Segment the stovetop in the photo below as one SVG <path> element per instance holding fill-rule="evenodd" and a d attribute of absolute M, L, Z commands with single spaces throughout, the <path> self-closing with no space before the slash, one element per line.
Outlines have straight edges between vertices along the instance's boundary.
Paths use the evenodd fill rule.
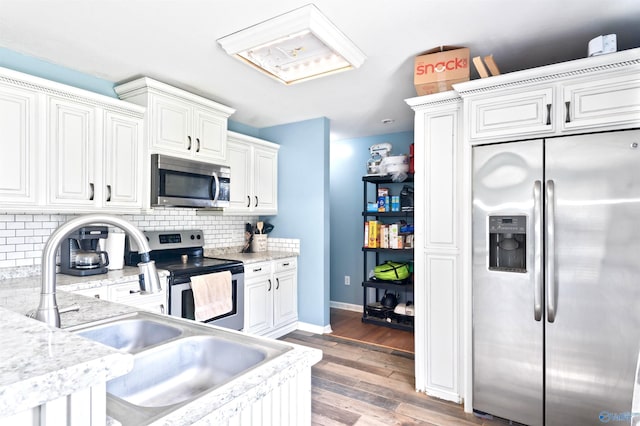
<path fill-rule="evenodd" d="M 143 231 L 151 247 L 150 258 L 155 261 L 157 269 L 166 269 L 174 276 L 194 275 L 223 270 L 235 269 L 239 272 L 243 265 L 242 261 L 217 258 L 204 257 L 204 233 L 200 230 L 182 230 L 180 231 Z M 141 260 L 134 242 L 127 238 L 125 248 L 125 264 L 130 265 L 135 265 Z M 181 260 L 186 256 L 186 261 Z"/>
<path fill-rule="evenodd" d="M 201 272 L 202 270 L 213 271 L 223 269 L 229 269 L 234 267 L 243 266 L 242 262 L 236 260 L 202 257 L 190 257 L 184 264 L 181 259 L 182 258 L 166 260 L 156 261 L 156 267 L 159 269 L 165 269 L 174 274 L 188 274 L 196 271 Z"/>

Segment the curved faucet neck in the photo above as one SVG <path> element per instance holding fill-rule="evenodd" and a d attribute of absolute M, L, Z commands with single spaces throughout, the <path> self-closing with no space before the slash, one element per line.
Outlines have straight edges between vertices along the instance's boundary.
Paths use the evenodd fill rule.
<path fill-rule="evenodd" d="M 56 292 L 56 252 L 63 240 L 80 227 L 95 224 L 107 224 L 124 230 L 129 236 L 135 240 L 143 259 L 149 259 L 148 254 L 151 250 L 144 234 L 130 222 L 115 216 L 104 214 L 90 214 L 74 218 L 59 226 L 50 236 L 43 250 L 41 265 L 42 270 L 40 303 L 35 318 L 52 326 L 60 327 L 60 318 L 55 296 Z M 149 288 L 144 290 L 150 292 L 158 292 L 159 282 L 153 261 L 140 262 L 141 275 L 145 277 L 151 283 L 145 283 Z"/>

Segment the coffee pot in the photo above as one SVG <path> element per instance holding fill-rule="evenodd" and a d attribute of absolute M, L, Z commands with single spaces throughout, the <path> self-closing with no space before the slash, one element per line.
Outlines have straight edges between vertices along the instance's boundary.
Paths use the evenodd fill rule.
<path fill-rule="evenodd" d="M 105 239 L 108 235 L 108 228 L 105 226 L 86 226 L 78 229 L 64 239 L 60 246 L 60 272 L 64 274 L 79 276 L 83 276 L 101 274 L 107 273 L 108 269 L 109 260 L 107 252 L 103 251 L 98 248 L 100 239 Z"/>

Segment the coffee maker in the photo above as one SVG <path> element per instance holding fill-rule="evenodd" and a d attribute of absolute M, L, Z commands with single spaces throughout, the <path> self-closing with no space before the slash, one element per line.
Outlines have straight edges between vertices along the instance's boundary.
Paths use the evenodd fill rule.
<path fill-rule="evenodd" d="M 60 272 L 64 274 L 79 276 L 86 276 L 107 273 L 109 261 L 107 253 L 99 250 L 99 240 L 107 238 L 109 229 L 105 226 L 87 226 L 78 229 L 67 236 L 60 245 Z"/>

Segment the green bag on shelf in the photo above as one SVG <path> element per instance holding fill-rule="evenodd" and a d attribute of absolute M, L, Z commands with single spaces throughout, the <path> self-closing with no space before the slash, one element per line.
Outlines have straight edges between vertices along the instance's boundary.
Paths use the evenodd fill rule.
<path fill-rule="evenodd" d="M 383 264 L 379 265 L 374 268 L 374 275 L 377 279 L 384 280 L 403 280 L 409 277 L 409 267 L 408 263 L 404 263 L 388 261 Z"/>

